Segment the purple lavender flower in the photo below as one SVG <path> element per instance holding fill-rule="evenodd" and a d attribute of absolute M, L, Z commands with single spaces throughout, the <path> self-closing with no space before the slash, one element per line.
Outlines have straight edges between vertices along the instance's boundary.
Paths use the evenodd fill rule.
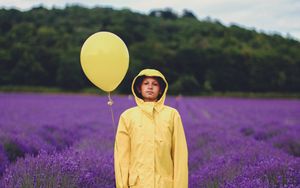
<path fill-rule="evenodd" d="M 42 94 L 0 94 L 0 170 L 3 174 L 0 183 L 0 187 L 83 187 L 92 188 L 101 187 L 106 188 L 115 187 L 114 177 L 113 160 L 114 131 L 116 127 L 112 126 L 111 115 L 106 104 L 107 98 L 103 96 L 97 96 Z M 208 187 L 300 187 L 300 142 L 299 138 L 300 132 L 300 100 L 268 99 L 218 98 L 212 97 L 168 97 L 166 103 L 178 109 L 182 118 L 189 150 L 189 188 Z M 114 102 L 113 108 L 115 113 L 116 123 L 121 112 L 126 109 L 135 105 L 133 100 L 125 96 L 113 96 Z"/>

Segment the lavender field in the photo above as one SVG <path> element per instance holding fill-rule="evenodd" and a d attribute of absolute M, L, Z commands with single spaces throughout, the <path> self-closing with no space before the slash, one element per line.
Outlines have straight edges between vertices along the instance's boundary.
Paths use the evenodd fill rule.
<path fill-rule="evenodd" d="M 114 128 L 107 103 L 107 96 L 59 94 L 0 94 L 0 187 L 8 188 L 31 187 L 35 188 L 46 187 L 109 188 L 115 187 L 113 161 Z M 258 99 L 195 97 L 168 97 L 166 103 L 178 109 L 182 117 L 187 139 L 189 152 L 189 188 L 216 187 L 300 187 L 300 100 L 274 99 Z M 126 96 L 113 96 L 114 103 L 113 107 L 116 121 L 123 110 L 135 105 L 133 98 Z"/>

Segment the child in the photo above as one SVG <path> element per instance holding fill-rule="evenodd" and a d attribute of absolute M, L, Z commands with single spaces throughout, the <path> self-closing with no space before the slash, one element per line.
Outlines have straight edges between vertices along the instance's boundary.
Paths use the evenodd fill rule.
<path fill-rule="evenodd" d="M 121 114 L 116 135 L 114 157 L 116 184 L 116 188 L 126 188 L 130 187 L 141 188 L 188 188 L 188 153 L 185 135 L 180 116 L 177 110 L 163 104 L 165 100 L 168 87 L 168 84 L 165 78 L 159 71 L 152 69 L 143 69 L 134 79 L 132 85 L 132 90 L 137 106 L 129 109 Z"/>

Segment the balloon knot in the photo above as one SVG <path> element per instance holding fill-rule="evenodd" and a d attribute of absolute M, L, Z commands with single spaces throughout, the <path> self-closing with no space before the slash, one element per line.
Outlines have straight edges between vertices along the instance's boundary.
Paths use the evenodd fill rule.
<path fill-rule="evenodd" d="M 106 103 L 110 106 L 114 105 L 113 104 L 113 101 L 111 100 L 110 100 Z"/>

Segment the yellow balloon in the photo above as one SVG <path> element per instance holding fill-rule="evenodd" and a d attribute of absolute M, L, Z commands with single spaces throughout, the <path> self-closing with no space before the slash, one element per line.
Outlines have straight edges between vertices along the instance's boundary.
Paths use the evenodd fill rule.
<path fill-rule="evenodd" d="M 95 85 L 101 89 L 108 92 L 112 91 L 120 84 L 127 72 L 129 64 L 129 55 L 128 50 L 124 42 L 116 35 L 110 32 L 101 31 L 103 32 L 98 32 L 90 36 L 84 43 L 81 49 L 80 60 L 83 71 L 89 80 Z"/>

